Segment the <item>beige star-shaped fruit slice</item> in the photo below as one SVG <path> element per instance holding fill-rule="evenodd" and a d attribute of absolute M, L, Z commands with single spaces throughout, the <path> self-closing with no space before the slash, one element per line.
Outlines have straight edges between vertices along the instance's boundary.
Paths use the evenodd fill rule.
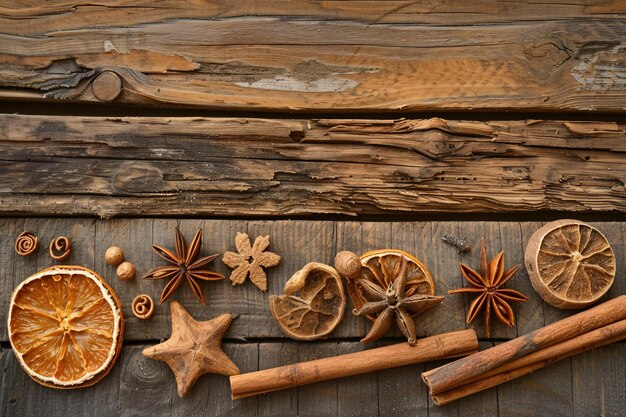
<path fill-rule="evenodd" d="M 224 314 L 208 321 L 196 321 L 183 307 L 180 303 L 172 300 L 171 307 L 172 333 L 170 339 L 157 345 L 144 349 L 143 356 L 164 362 L 171 368 L 175 375 L 178 388 L 178 393 L 181 398 L 185 396 L 199 377 L 206 373 L 214 373 L 229 376 L 239 374 L 239 369 L 222 350 L 221 343 L 223 337 L 233 319 L 230 314 Z"/>

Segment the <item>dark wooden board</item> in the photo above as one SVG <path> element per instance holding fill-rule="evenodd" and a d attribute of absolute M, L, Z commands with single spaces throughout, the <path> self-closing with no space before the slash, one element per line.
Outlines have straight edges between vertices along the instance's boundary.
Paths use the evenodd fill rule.
<path fill-rule="evenodd" d="M 216 109 L 335 112 L 340 111 L 493 110 L 624 111 L 624 71 L 626 59 L 624 5 L 619 1 L 582 1 L 550 3 L 496 1 L 465 2 L 458 0 L 450 3 L 385 1 L 315 2 L 181 2 L 113 1 L 94 4 L 19 2 L 4 1 L 0 13 L 0 95 L 7 98 L 105 101 L 162 106 L 194 106 Z"/>
<path fill-rule="evenodd" d="M 624 392 L 626 343 L 616 343 L 561 362 L 514 381 L 446 406 L 438 407 L 427 399 L 427 391 L 418 374 L 441 363 L 429 363 L 320 383 L 236 401 L 231 401 L 228 378 L 218 375 L 205 375 L 198 380 L 187 397 L 181 400 L 177 395 L 173 374 L 165 364 L 144 358 L 140 353 L 147 345 L 126 346 L 120 359 L 111 373 L 95 386 L 84 389 L 68 391 L 45 388 L 32 381 L 20 367 L 10 349 L 0 349 L 0 415 L 18 417 L 46 415 L 51 417 L 86 414 L 100 416 L 120 415 L 127 416 L 285 416 L 396 416 L 400 413 L 413 415 L 448 416 L 516 416 L 541 415 L 583 417 L 600 415 L 611 416 L 623 415 Z M 224 348 L 241 370 L 247 372 L 301 360 L 363 349 L 358 342 L 297 343 L 292 341 L 285 343 L 225 343 Z"/>
<path fill-rule="evenodd" d="M 25 215 L 170 216 L 255 216 L 335 214 L 370 215 L 427 212 L 522 212 L 555 211 L 583 212 L 608 211 L 626 212 L 626 124 L 622 122 L 558 121 L 540 120 L 478 121 L 431 119 L 375 120 L 303 120 L 236 118 L 119 118 L 0 115 L 0 213 Z"/>
<path fill-rule="evenodd" d="M 117 280 L 114 268 L 103 263 L 103 254 L 107 247 L 114 244 L 123 248 L 128 259 L 136 265 L 139 277 L 162 261 L 149 249 L 152 243 L 174 248 L 174 228 L 178 225 L 188 241 L 199 228 L 203 229 L 204 240 L 202 253 L 208 254 L 234 250 L 234 237 L 238 231 L 248 232 L 252 238 L 262 234 L 271 236 L 270 249 L 283 256 L 280 266 L 268 270 L 268 293 L 263 293 L 247 281 L 242 285 L 233 287 L 228 279 L 202 284 L 207 305 L 200 304 L 186 285 L 181 286 L 175 296 L 197 319 L 206 319 L 228 312 L 238 315 L 226 336 L 230 340 L 281 338 L 286 337 L 271 315 L 268 306 L 268 294 L 281 294 L 286 281 L 307 262 L 316 261 L 332 265 L 335 253 L 341 250 L 351 250 L 361 254 L 371 249 L 389 248 L 402 249 L 414 254 L 425 263 L 434 277 L 437 293 L 445 296 L 444 302 L 417 319 L 417 329 L 420 336 L 437 334 L 466 328 L 465 315 L 470 300 L 460 295 L 448 295 L 447 290 L 465 286 L 458 269 L 458 260 L 477 268 L 480 252 L 480 240 L 483 235 L 487 243 L 489 258 L 505 249 L 505 265 L 509 267 L 522 262 L 523 252 L 530 235 L 542 224 L 535 222 L 426 222 L 272 221 L 149 219 L 125 219 L 103 220 L 79 218 L 1 218 L 0 223 L 0 256 L 6 260 L 5 267 L 0 268 L 0 293 L 7 295 L 0 299 L 0 322 L 5 322 L 10 293 L 17 284 L 38 270 L 56 264 L 48 254 L 47 245 L 56 236 L 67 235 L 73 243 L 72 255 L 65 263 L 95 268 L 113 287 L 122 301 L 126 324 L 126 340 L 154 340 L 168 337 L 170 333 L 169 301 L 156 308 L 154 316 L 146 321 L 137 319 L 130 311 L 131 299 L 142 293 L 149 294 L 157 303 L 164 284 L 160 281 L 134 280 L 128 283 Z M 555 309 L 543 302 L 530 286 L 526 270 L 523 266 L 508 286 L 522 291 L 530 298 L 529 302 L 516 304 L 518 328 L 510 328 L 494 321 L 493 338 L 510 339 L 562 318 L 573 312 Z M 626 239 L 622 222 L 594 222 L 595 226 L 606 234 L 617 255 L 617 280 L 604 299 L 626 292 L 623 276 L 626 257 L 623 243 Z M 369 321 L 351 314 L 352 305 L 350 300 L 342 323 L 329 338 L 362 338 L 371 325 Z M 26 228 L 39 237 L 39 251 L 31 257 L 21 257 L 13 251 L 14 238 Z M 468 254 L 461 255 L 440 240 L 443 234 L 467 238 L 474 249 Z M 228 277 L 230 271 L 221 261 L 221 256 L 211 266 Z M 479 317 L 472 327 L 483 337 L 482 321 Z M 7 341 L 6 327 L 1 326 L 0 341 Z M 390 335 L 399 338 L 400 332 Z"/>

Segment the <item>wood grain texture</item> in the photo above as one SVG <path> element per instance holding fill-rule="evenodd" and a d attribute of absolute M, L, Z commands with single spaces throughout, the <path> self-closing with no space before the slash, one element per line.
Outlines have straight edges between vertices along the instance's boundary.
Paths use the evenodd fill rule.
<path fill-rule="evenodd" d="M 173 297 L 181 302 L 197 320 L 206 320 L 227 312 L 237 315 L 226 335 L 227 340 L 286 338 L 269 311 L 268 295 L 281 293 L 287 280 L 307 262 L 316 261 L 332 265 L 336 252 L 347 249 L 359 253 L 382 248 L 400 248 L 416 254 L 433 274 L 437 294 L 446 296 L 443 303 L 416 319 L 416 326 L 419 337 L 449 332 L 466 328 L 465 316 L 470 300 L 460 295 L 448 295 L 446 290 L 466 285 L 461 277 L 457 261 L 478 266 L 480 237 L 485 236 L 490 253 L 509 248 L 518 248 L 507 253 L 505 261 L 510 266 L 521 255 L 532 232 L 540 224 L 532 222 L 399 222 L 268 221 L 147 219 L 117 219 L 111 220 L 51 218 L 28 219 L 20 218 L 0 218 L 0 256 L 7 260 L 0 270 L 0 292 L 8 296 L 0 298 L 0 322 L 5 322 L 10 293 L 19 282 L 41 269 L 56 264 L 42 248 L 32 257 L 18 256 L 13 249 L 13 241 L 22 230 L 29 229 L 44 244 L 59 235 L 65 235 L 72 241 L 73 253 L 66 263 L 92 267 L 110 283 L 121 300 L 126 321 L 125 340 L 154 340 L 168 338 L 171 331 L 168 302 L 155 308 L 154 315 L 148 320 L 137 319 L 130 311 L 130 302 L 135 296 L 146 293 L 158 301 L 164 282 L 137 279 L 126 283 L 115 277 L 115 268 L 105 264 L 103 258 L 106 248 L 114 243 L 125 251 L 126 258 L 135 264 L 139 276 L 161 263 L 161 259 L 149 249 L 152 243 L 174 248 L 174 227 L 179 226 L 186 239 L 190 239 L 199 227 L 203 229 L 203 254 L 220 253 L 234 249 L 234 237 L 238 231 L 246 231 L 252 236 L 267 234 L 271 236 L 269 249 L 283 256 L 281 265 L 268 270 L 268 293 L 262 293 L 249 282 L 233 287 L 228 279 L 201 284 L 208 304 L 201 306 L 185 283 Z M 524 291 L 531 301 L 516 305 L 518 328 L 509 328 L 494 321 L 493 338 L 511 339 L 576 312 L 545 307 L 537 294 L 529 287 L 527 275 L 523 267 L 506 287 Z M 372 323 L 351 313 L 352 306 L 349 300 L 347 310 L 340 326 L 328 336 L 332 339 L 363 338 Z M 621 222 L 595 222 L 594 226 L 606 234 L 616 253 L 618 278 L 623 274 L 626 262 Z M 473 249 L 471 253 L 462 255 L 440 240 L 444 233 L 467 238 Z M 602 301 L 624 293 L 623 283 L 614 284 Z M 221 257 L 209 267 L 227 276 L 230 270 L 220 261 Z M 482 317 L 470 326 L 477 331 L 479 338 L 484 338 Z M 6 326 L 1 326 L 0 341 L 8 341 Z M 396 340 L 403 340 L 399 331 L 388 335 Z"/>
<path fill-rule="evenodd" d="M 19 417 L 45 415 L 52 417 L 83 414 L 87 410 L 95 416 L 119 415 L 124 416 L 243 416 L 286 415 L 327 416 L 327 410 L 338 416 L 397 416 L 399 412 L 421 415 L 440 416 L 510 416 L 545 415 L 582 417 L 597 416 L 600 409 L 606 410 L 605 416 L 621 416 L 624 396 L 623 387 L 626 368 L 622 359 L 626 352 L 626 343 L 619 343 L 589 352 L 571 360 L 578 361 L 576 368 L 567 360 L 470 398 L 441 407 L 428 403 L 426 390 L 416 377 L 423 367 L 429 369 L 440 363 L 432 363 L 331 381 L 231 402 L 227 378 L 219 375 L 204 374 L 196 383 L 186 399 L 178 399 L 172 373 L 164 364 L 144 358 L 140 353 L 147 345 L 126 346 L 119 362 L 108 376 L 92 387 L 71 392 L 48 389 L 36 384 L 23 372 L 10 350 L 0 349 L 0 415 Z M 326 342 L 309 344 L 289 343 L 226 343 L 223 348 L 244 372 L 258 370 L 259 360 L 272 362 L 264 365 L 282 364 L 312 355 L 316 357 L 360 349 L 357 342 Z M 572 371 L 576 386 L 573 392 L 569 379 Z"/>
<path fill-rule="evenodd" d="M 182 18 L 211 19 L 250 16 L 281 16 L 311 18 L 322 20 L 353 20 L 374 23 L 422 23 L 437 24 L 443 21 L 456 24 L 470 24 L 535 20 L 612 16 L 626 14 L 626 7 L 618 1 L 594 0 L 576 0 L 545 2 L 541 3 L 522 1 L 514 3 L 503 0 L 466 2 L 461 0 L 411 2 L 398 0 L 366 1 L 359 0 L 323 1 L 299 0 L 295 1 L 281 0 L 254 2 L 215 0 L 210 2 L 186 1 L 111 0 L 97 3 L 79 2 L 69 3 L 60 1 L 43 4 L 37 0 L 4 1 L 0 2 L 0 24 L 6 33 L 24 35 L 56 30 L 71 29 L 88 25 L 103 26 L 121 19 L 128 25 L 152 23 L 164 20 Z"/>
<path fill-rule="evenodd" d="M 344 1 L 209 2 L 158 2 L 114 0 L 100 3 L 5 1 L 0 6 L 0 89 L 0 97 L 17 98 L 107 101 L 114 96 L 117 102 L 153 105 L 189 105 L 215 109 L 324 112 L 376 110 L 389 111 L 498 109 L 624 112 L 626 49 L 623 35 L 626 28 L 625 9 L 621 1 L 575 1 L 548 3 L 494 1 L 462 2 Z M 92 88 L 95 78 L 107 70 L 122 78 L 121 95 L 99 95 Z"/>
<path fill-rule="evenodd" d="M 234 118 L 114 118 L 0 115 L 0 213 L 26 215 L 93 215 L 108 217 L 127 215 L 210 216 L 349 214 L 390 214 L 431 211 L 454 213 L 464 212 L 609 211 L 626 212 L 626 164 L 626 125 L 622 122 L 600 122 L 532 120 L 483 122 L 439 119 L 365 120 L 293 120 Z"/>

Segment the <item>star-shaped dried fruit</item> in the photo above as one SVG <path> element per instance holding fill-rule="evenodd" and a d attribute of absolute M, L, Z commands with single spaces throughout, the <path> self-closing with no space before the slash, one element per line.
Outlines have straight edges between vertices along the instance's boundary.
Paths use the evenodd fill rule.
<path fill-rule="evenodd" d="M 269 245 L 269 235 L 265 236 L 258 236 L 251 247 L 249 236 L 245 233 L 237 233 L 235 243 L 238 253 L 228 251 L 224 253 L 223 262 L 233 270 L 231 274 L 230 279 L 234 285 L 243 284 L 249 274 L 251 282 L 262 291 L 267 291 L 267 278 L 266 274 L 262 268 L 267 268 L 275 266 L 280 263 L 281 257 L 273 252 L 265 251 Z"/>
<path fill-rule="evenodd" d="M 500 321 L 512 327 L 515 325 L 514 311 L 507 301 L 514 302 L 525 302 L 529 299 L 520 292 L 510 289 L 501 288 L 519 269 L 520 265 L 515 266 L 505 272 L 504 263 L 504 251 L 500 253 L 488 263 L 484 239 L 482 239 L 481 262 L 481 269 L 479 273 L 459 262 L 460 269 L 464 278 L 470 283 L 471 287 L 449 290 L 448 294 L 461 293 L 479 294 L 470 305 L 465 321 L 469 324 L 484 310 L 485 334 L 488 339 L 491 335 L 490 320 L 492 311 Z"/>
<path fill-rule="evenodd" d="M 162 293 L 159 304 L 161 304 L 174 293 L 177 288 L 182 284 L 183 280 L 187 281 L 195 295 L 202 304 L 206 303 L 200 286 L 196 279 L 208 281 L 219 280 L 225 277 L 220 274 L 204 268 L 219 255 L 215 254 L 196 260 L 202 245 L 202 229 L 199 229 L 193 239 L 191 244 L 188 249 L 180 230 L 176 227 L 176 254 L 166 248 L 156 245 L 152 245 L 153 250 L 161 257 L 171 264 L 160 266 L 150 271 L 141 278 L 150 280 L 161 279 L 169 280 Z"/>
<path fill-rule="evenodd" d="M 164 362 L 171 368 L 175 375 L 178 389 L 178 393 L 181 398 L 185 396 L 199 377 L 206 373 L 215 373 L 229 376 L 239 374 L 239 369 L 222 350 L 221 341 L 233 318 L 230 314 L 224 314 L 208 321 L 197 322 L 183 307 L 180 303 L 173 301 L 171 307 L 172 333 L 170 339 L 157 345 L 144 349 L 142 354 L 146 357 Z"/>

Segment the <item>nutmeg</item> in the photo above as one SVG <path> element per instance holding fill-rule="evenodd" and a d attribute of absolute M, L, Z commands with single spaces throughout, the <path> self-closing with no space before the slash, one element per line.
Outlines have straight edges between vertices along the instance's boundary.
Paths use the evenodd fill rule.
<path fill-rule="evenodd" d="M 124 254 L 121 248 L 116 246 L 112 246 L 107 249 L 104 256 L 105 262 L 109 265 L 113 266 L 117 266 L 121 264 L 124 260 Z"/>
<path fill-rule="evenodd" d="M 134 265 L 132 263 L 125 261 L 120 264 L 117 268 L 117 275 L 120 280 L 127 281 L 131 280 L 135 277 L 136 269 Z"/>
<path fill-rule="evenodd" d="M 343 276 L 348 279 L 358 279 L 361 275 L 362 265 L 359 256 L 352 252 L 348 251 L 342 251 L 337 254 L 334 261 L 334 265 L 336 270 Z"/>

